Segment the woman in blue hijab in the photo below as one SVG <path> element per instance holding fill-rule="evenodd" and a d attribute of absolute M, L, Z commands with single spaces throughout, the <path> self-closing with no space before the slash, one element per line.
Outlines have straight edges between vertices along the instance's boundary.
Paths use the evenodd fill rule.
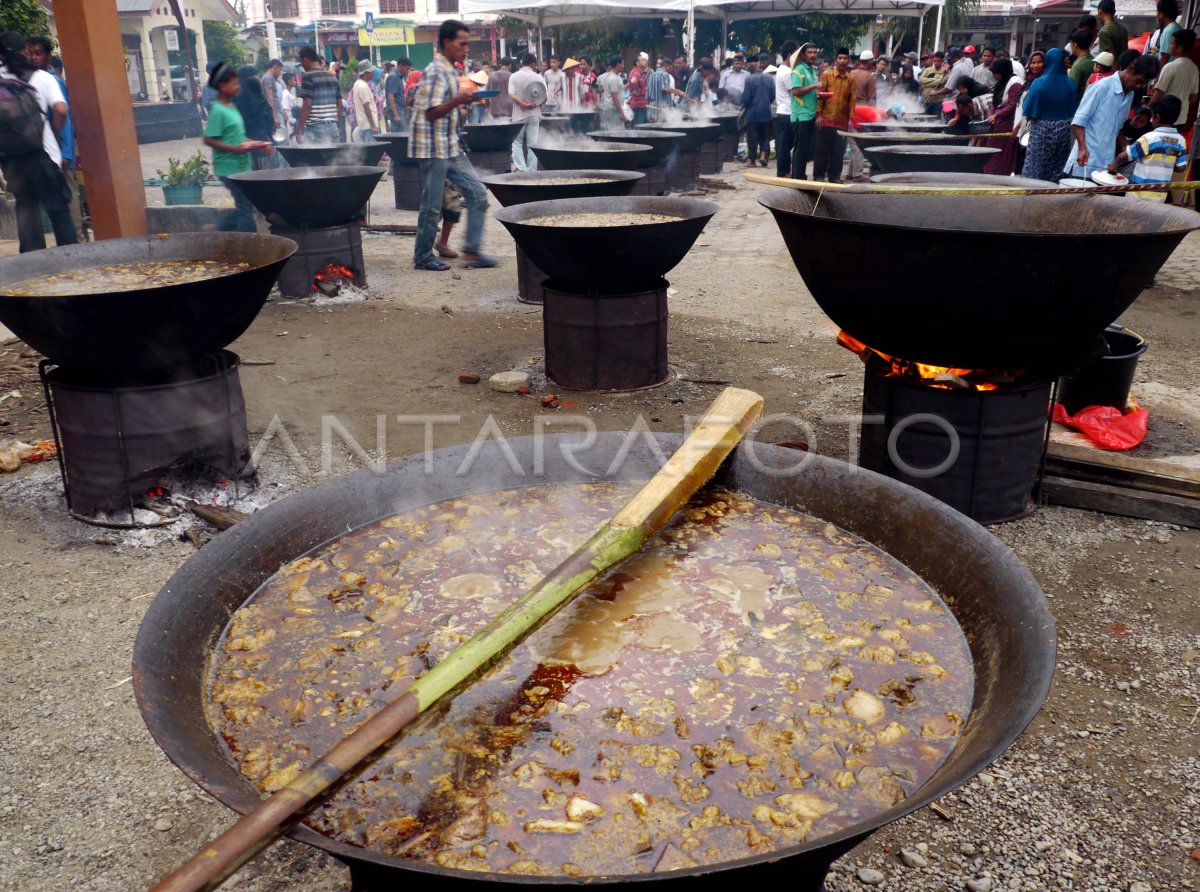
<path fill-rule="evenodd" d="M 1031 122 L 1029 144 L 1022 172 L 1022 176 L 1057 182 L 1062 175 L 1071 147 L 1071 121 L 1077 105 L 1077 90 L 1067 74 L 1063 50 L 1055 48 L 1045 52 L 1045 68 L 1043 74 L 1035 79 L 1024 97 L 1023 117 Z"/>

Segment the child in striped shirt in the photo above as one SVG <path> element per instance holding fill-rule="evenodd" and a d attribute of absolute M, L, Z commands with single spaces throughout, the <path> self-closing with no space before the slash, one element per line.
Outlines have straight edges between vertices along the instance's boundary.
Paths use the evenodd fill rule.
<path fill-rule="evenodd" d="M 1128 146 L 1126 150 L 1118 154 L 1108 169 L 1115 174 L 1123 164 L 1133 161 L 1134 165 L 1130 179 L 1133 184 L 1162 183 L 1170 182 L 1175 172 L 1185 170 L 1187 163 L 1187 147 L 1185 139 L 1172 123 L 1180 116 L 1181 104 L 1177 97 L 1166 95 L 1153 105 L 1151 122 L 1153 129 Z"/>

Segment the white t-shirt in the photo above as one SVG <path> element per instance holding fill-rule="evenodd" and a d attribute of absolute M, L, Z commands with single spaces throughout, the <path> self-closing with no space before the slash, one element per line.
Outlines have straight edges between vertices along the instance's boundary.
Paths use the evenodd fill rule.
<path fill-rule="evenodd" d="M 371 130 L 371 120 L 375 121 L 376 127 L 378 127 L 377 109 L 374 102 L 374 97 L 368 84 L 360 77 L 354 83 L 351 92 L 355 115 L 355 129 Z"/>
<path fill-rule="evenodd" d="M 792 87 L 791 83 L 792 69 L 786 64 L 781 64 L 774 77 L 775 83 L 775 114 L 790 116 L 791 111 Z"/>
<path fill-rule="evenodd" d="M 65 103 L 65 99 L 59 86 L 53 75 L 45 71 L 35 70 L 27 81 L 36 91 L 44 119 L 43 134 L 43 147 L 46 153 L 56 165 L 61 165 L 62 159 L 61 151 L 50 121 L 51 108 L 58 103 Z M 0 65 L 0 77 L 14 77 L 6 67 Z"/>
<path fill-rule="evenodd" d="M 546 82 L 542 75 L 526 65 L 511 75 L 508 81 L 508 91 L 511 96 L 519 97 L 522 101 L 527 101 L 525 91 L 531 83 L 539 82 L 545 88 Z M 541 116 L 543 106 L 538 106 L 532 109 L 526 109 L 514 103 L 512 109 L 512 121 L 522 121 L 532 118 Z"/>

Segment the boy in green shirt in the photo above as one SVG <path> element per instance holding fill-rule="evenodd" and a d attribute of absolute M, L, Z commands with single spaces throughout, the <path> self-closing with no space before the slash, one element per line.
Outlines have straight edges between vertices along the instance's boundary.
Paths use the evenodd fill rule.
<path fill-rule="evenodd" d="M 208 83 L 217 93 L 217 99 L 212 105 L 204 132 L 204 143 L 213 150 L 213 170 L 233 195 L 235 206 L 234 214 L 223 222 L 220 228 L 225 231 L 257 232 L 257 228 L 252 205 L 241 190 L 227 178 L 232 174 L 250 171 L 253 167 L 250 152 L 268 147 L 268 142 L 247 140 L 243 118 L 233 101 L 239 90 L 239 81 L 235 70 L 228 63 L 220 62 L 213 70 Z"/>
<path fill-rule="evenodd" d="M 815 119 L 817 111 L 817 95 L 819 76 L 815 66 L 819 49 L 812 43 L 805 43 L 794 58 L 792 67 L 790 120 L 793 130 L 793 155 L 790 173 L 794 179 L 806 179 L 807 166 L 812 156 L 815 139 Z"/>

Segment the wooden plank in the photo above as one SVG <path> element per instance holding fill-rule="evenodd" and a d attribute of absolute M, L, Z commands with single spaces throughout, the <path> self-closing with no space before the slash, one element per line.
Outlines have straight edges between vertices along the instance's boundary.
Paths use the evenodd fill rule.
<path fill-rule="evenodd" d="M 86 170 L 86 192 L 96 239 L 145 235 L 145 194 L 121 36 L 121 27 L 115 3 L 90 0 L 58 0 L 54 8 L 57 35 L 70 82 L 72 120 Z"/>
<path fill-rule="evenodd" d="M 1165 522 L 1200 529 L 1200 500 L 1162 493 L 1147 492 L 1095 482 L 1073 480 L 1047 475 L 1043 480 L 1041 490 L 1043 496 L 1049 504 L 1095 511 L 1108 514 Z"/>
<path fill-rule="evenodd" d="M 1052 442 L 1047 453 L 1046 469 L 1049 474 L 1071 479 L 1088 481 L 1189 498 L 1200 499 L 1200 472 L 1195 470 L 1150 459 L 1140 458 L 1124 454 Z"/>

